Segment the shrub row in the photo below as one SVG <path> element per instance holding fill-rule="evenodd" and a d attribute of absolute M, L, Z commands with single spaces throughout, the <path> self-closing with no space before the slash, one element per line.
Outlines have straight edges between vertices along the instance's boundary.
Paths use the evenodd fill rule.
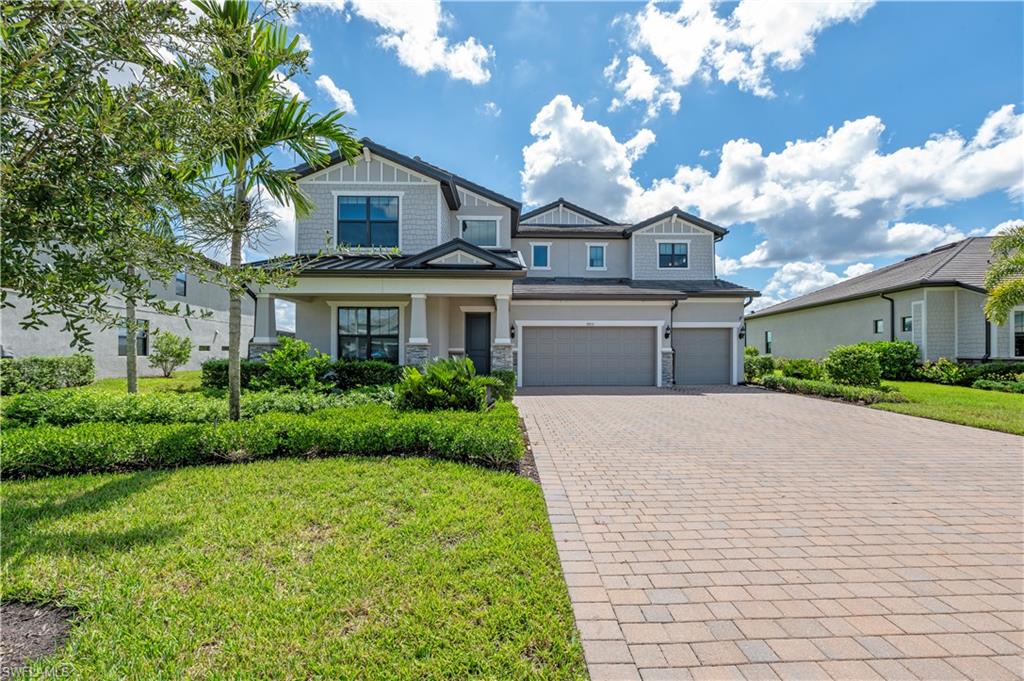
<path fill-rule="evenodd" d="M 926 362 L 918 370 L 916 377 L 920 380 L 948 385 L 971 386 L 979 380 L 1000 381 L 1019 381 L 1024 375 L 1024 363 L 1018 362 L 994 362 L 975 364 L 962 364 L 943 358 L 933 362 Z"/>
<path fill-rule="evenodd" d="M 761 385 L 771 390 L 840 399 L 846 401 L 867 404 L 872 404 L 880 402 L 906 402 L 906 398 L 899 392 L 856 386 L 839 384 L 822 381 L 801 379 L 783 376 L 767 375 L 760 379 Z"/>
<path fill-rule="evenodd" d="M 227 403 L 225 399 L 181 394 L 115 394 L 90 390 L 74 389 L 27 393 L 6 399 L 3 406 L 4 425 L 9 428 L 47 424 L 61 426 L 90 422 L 147 423 L 201 423 L 221 421 L 227 419 Z M 241 415 L 247 418 L 270 412 L 307 413 L 329 408 L 376 402 L 389 402 L 394 395 L 391 389 L 378 387 L 336 395 L 326 395 L 310 392 L 257 392 L 242 394 Z"/>
<path fill-rule="evenodd" d="M 402 368 L 387 362 L 373 360 L 363 361 L 340 360 L 326 363 L 326 367 L 319 377 L 319 381 L 328 389 L 344 391 L 359 387 L 392 385 L 400 381 Z M 259 386 L 262 389 L 287 388 L 291 386 L 278 381 L 269 380 L 266 363 L 259 360 L 241 360 L 241 384 L 243 389 Z M 228 359 L 214 359 L 204 362 L 202 366 L 201 383 L 203 387 L 217 389 L 226 389 L 228 384 Z"/>
<path fill-rule="evenodd" d="M 756 382 L 760 377 L 770 374 L 774 371 L 775 367 L 774 361 L 771 355 L 758 355 L 755 347 L 755 353 L 745 353 L 744 360 L 744 372 L 746 380 L 752 382 Z"/>
<path fill-rule="evenodd" d="M 500 469 L 512 469 L 520 460 L 524 447 L 515 406 L 503 401 L 487 412 L 399 412 L 383 404 L 324 410 L 311 415 L 271 413 L 250 420 L 209 424 L 133 424 L 87 423 L 64 428 L 50 426 L 14 429 L 3 432 L 3 476 L 26 477 L 172 467 L 201 464 L 248 461 L 283 456 L 425 456 L 482 465 Z"/>
<path fill-rule="evenodd" d="M 5 358 L 0 361 L 0 394 L 15 394 L 35 390 L 48 390 L 87 385 L 93 382 L 95 378 L 94 358 L 90 355 L 78 354 L 69 356 L 33 356 L 21 358 Z"/>
<path fill-rule="evenodd" d="M 1024 382 L 1020 381 L 1003 381 L 983 379 L 979 379 L 974 382 L 971 387 L 978 389 L 1012 393 L 1024 394 Z"/>
<path fill-rule="evenodd" d="M 888 380 L 912 380 L 915 376 L 920 354 L 918 346 L 910 341 L 877 341 L 860 343 L 859 346 L 868 348 L 875 353 L 879 361 L 881 378 Z"/>

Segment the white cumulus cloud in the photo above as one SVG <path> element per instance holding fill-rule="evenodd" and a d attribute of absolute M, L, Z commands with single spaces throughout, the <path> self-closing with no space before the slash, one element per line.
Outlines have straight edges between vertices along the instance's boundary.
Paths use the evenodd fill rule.
<path fill-rule="evenodd" d="M 846 122 L 813 139 L 796 139 L 775 150 L 766 150 L 756 141 L 741 138 L 728 141 L 721 147 L 716 170 L 697 165 L 678 165 L 673 174 L 641 184 L 633 171 L 633 163 L 654 141 L 653 133 L 643 131 L 621 143 L 607 127 L 585 117 L 583 108 L 564 95 L 557 95 L 537 113 L 530 129 L 536 140 L 524 148 L 523 197 L 528 204 L 542 203 L 561 196 L 622 220 L 643 219 L 676 205 L 726 227 L 751 222 L 764 240 L 738 260 L 741 266 L 777 267 L 794 261 L 849 262 L 862 258 L 917 253 L 965 236 L 956 226 L 914 223 L 903 218 L 912 210 L 945 205 L 1000 190 L 1015 198 L 1024 193 L 1024 116 L 1009 105 L 987 115 L 973 137 L 967 138 L 954 131 L 940 132 L 918 145 L 886 150 L 882 148 L 883 123 L 876 115 Z"/>
<path fill-rule="evenodd" d="M 824 263 L 813 261 L 798 261 L 788 263 L 776 269 L 762 291 L 762 296 L 754 300 L 751 311 L 765 308 L 791 298 L 798 297 L 854 277 L 862 275 L 874 270 L 874 265 L 867 263 L 856 263 L 847 267 L 841 275 L 828 270 Z"/>
<path fill-rule="evenodd" d="M 330 77 L 325 74 L 321 74 L 315 81 L 318 88 L 324 92 L 331 100 L 336 108 L 346 112 L 354 116 L 357 112 L 352 96 L 348 90 L 338 87 Z"/>
<path fill-rule="evenodd" d="M 621 97 L 613 98 L 608 111 L 615 111 L 626 105 L 641 102 L 646 104 L 646 119 L 651 119 L 657 116 L 662 108 L 668 108 L 673 114 L 679 111 L 681 95 L 665 83 L 662 77 L 653 74 L 649 65 L 640 57 L 636 55 L 627 56 L 625 71 L 617 81 L 620 62 L 617 56 L 604 70 L 605 78 L 614 83 L 614 87 Z"/>
<path fill-rule="evenodd" d="M 275 88 L 289 97 L 298 97 L 299 100 L 304 101 L 308 100 L 308 96 L 304 92 L 299 85 L 279 71 L 275 70 L 270 74 L 276 82 Z"/>
<path fill-rule="evenodd" d="M 452 42 L 441 31 L 452 23 L 452 17 L 443 11 L 439 0 L 349 0 L 349 2 L 327 5 L 344 13 L 350 9 L 361 18 L 376 23 L 383 31 L 376 41 L 384 48 L 394 50 L 400 62 L 421 75 L 437 70 L 445 72 L 452 78 L 467 81 L 476 86 L 486 82 L 492 77 L 488 66 L 495 56 L 492 46 L 481 44 L 473 35 L 460 42 Z"/>
<path fill-rule="evenodd" d="M 839 22 L 859 20 L 873 3 L 848 1 L 768 2 L 761 0 L 741 0 L 727 17 L 718 16 L 713 0 L 683 0 L 674 11 L 652 1 L 624 22 L 631 27 L 630 39 L 634 49 L 647 51 L 660 62 L 674 87 L 683 87 L 697 77 L 707 80 L 715 78 L 724 83 L 735 83 L 742 89 L 764 97 L 774 96 L 768 73 L 768 69 L 789 70 L 800 68 L 806 55 L 812 52 L 818 33 Z"/>
<path fill-rule="evenodd" d="M 496 103 L 492 101 L 488 101 L 483 104 L 482 111 L 484 114 L 495 118 L 500 117 L 502 113 L 501 107 Z"/>
<path fill-rule="evenodd" d="M 995 236 L 1007 232 L 1011 227 L 1024 225 L 1024 219 L 1012 219 L 1000 223 L 991 229 L 987 234 L 989 236 Z"/>

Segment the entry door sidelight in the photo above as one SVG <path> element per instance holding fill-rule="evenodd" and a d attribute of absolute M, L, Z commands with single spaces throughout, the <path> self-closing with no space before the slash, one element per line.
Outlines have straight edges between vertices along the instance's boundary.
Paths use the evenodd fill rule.
<path fill-rule="evenodd" d="M 472 361 L 478 374 L 490 374 L 490 329 L 491 325 L 489 313 L 465 313 L 465 346 L 466 354 Z"/>

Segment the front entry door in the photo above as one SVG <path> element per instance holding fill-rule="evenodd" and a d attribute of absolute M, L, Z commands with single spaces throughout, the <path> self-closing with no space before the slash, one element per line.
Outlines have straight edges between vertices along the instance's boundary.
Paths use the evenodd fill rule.
<path fill-rule="evenodd" d="M 472 361 L 478 374 L 490 374 L 490 313 L 465 313 L 465 346 L 466 354 Z"/>

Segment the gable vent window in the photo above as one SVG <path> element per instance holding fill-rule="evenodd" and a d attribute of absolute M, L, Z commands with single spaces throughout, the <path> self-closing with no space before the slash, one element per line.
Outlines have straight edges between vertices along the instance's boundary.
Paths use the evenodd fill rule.
<path fill-rule="evenodd" d="M 337 213 L 337 246 L 382 247 L 393 248 L 398 246 L 399 228 L 399 198 L 394 196 L 338 196 Z"/>
<path fill-rule="evenodd" d="M 658 244 L 658 266 L 661 269 L 676 268 L 688 268 L 688 244 L 684 242 L 662 242 Z"/>
<path fill-rule="evenodd" d="M 462 221 L 462 238 L 472 244 L 483 247 L 498 247 L 498 221 L 493 219 L 467 219 Z"/>

